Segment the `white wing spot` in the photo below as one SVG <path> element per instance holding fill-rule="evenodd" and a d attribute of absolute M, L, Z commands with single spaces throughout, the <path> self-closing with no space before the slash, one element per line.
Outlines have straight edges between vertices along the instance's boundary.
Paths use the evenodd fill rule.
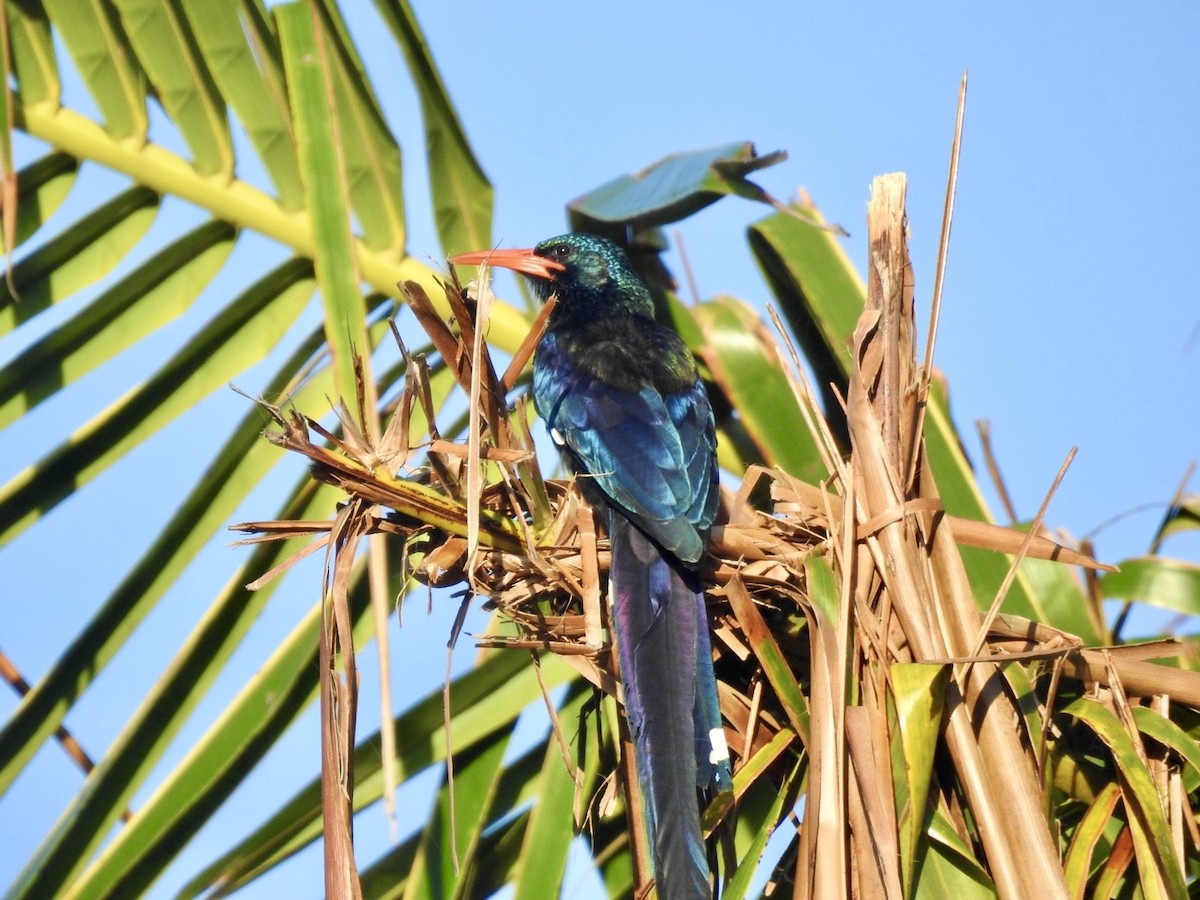
<path fill-rule="evenodd" d="M 559 446 L 564 446 L 566 443 L 565 439 L 561 433 L 559 432 L 557 428 L 552 427 L 550 430 L 550 435 L 555 444 Z"/>
<path fill-rule="evenodd" d="M 723 728 L 715 728 L 710 730 L 709 735 L 710 743 L 712 747 L 710 754 L 710 763 L 715 764 L 730 760 L 730 755 L 724 733 Z"/>

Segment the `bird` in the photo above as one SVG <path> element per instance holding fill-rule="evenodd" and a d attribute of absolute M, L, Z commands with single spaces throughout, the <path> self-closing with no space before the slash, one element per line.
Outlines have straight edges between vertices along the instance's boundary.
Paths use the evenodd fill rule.
<path fill-rule="evenodd" d="M 697 787 L 711 794 L 731 790 L 731 768 L 719 708 L 703 588 L 696 571 L 704 555 L 719 501 L 715 422 L 709 399 L 691 351 L 677 333 L 656 321 L 651 293 L 622 248 L 606 238 L 574 231 L 542 241 L 532 248 L 479 251 L 452 256 L 451 263 L 504 267 L 523 274 L 540 300 L 556 297 L 544 334 L 535 348 L 532 391 L 535 408 L 588 499 L 603 514 L 611 550 L 609 589 L 614 633 L 638 782 L 643 795 L 656 887 L 663 900 L 712 898 L 711 876 L 700 826 Z"/>

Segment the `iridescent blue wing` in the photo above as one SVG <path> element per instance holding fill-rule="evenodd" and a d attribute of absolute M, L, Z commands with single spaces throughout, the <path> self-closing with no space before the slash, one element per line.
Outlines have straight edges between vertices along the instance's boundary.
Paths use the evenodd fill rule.
<path fill-rule="evenodd" d="M 715 459 L 716 440 L 714 420 L 707 394 L 702 382 L 697 380 L 689 391 L 664 397 L 669 414 L 678 434 L 685 455 L 684 464 L 693 493 L 691 502 L 685 517 L 706 535 L 715 518 L 719 500 L 718 477 Z"/>
<path fill-rule="evenodd" d="M 704 543 L 717 503 L 713 418 L 703 386 L 698 380 L 689 390 L 664 397 L 650 387 L 627 391 L 576 369 L 559 349 L 551 333 L 539 344 L 534 375 L 534 402 L 556 442 L 571 455 L 577 468 L 595 481 L 596 485 L 665 549 L 687 562 L 696 562 L 703 555 Z"/>

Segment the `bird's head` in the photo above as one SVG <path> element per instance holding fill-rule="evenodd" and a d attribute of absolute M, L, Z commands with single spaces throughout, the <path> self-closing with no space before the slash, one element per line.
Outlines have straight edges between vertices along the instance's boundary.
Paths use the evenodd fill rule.
<path fill-rule="evenodd" d="M 452 257 L 450 261 L 456 264 L 478 264 L 482 263 L 512 269 L 525 275 L 540 299 L 544 300 L 551 294 L 557 295 L 559 307 L 565 315 L 573 317 L 592 317 L 616 314 L 653 316 L 653 304 L 649 291 L 623 250 L 610 240 L 585 233 L 569 233 L 542 241 L 531 249 L 514 249 L 471 252 Z"/>

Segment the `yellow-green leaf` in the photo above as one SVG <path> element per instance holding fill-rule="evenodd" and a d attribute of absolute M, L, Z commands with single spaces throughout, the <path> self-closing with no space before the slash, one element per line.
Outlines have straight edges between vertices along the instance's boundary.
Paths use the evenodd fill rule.
<path fill-rule="evenodd" d="M 14 249 L 39 229 L 50 217 L 66 197 L 74 183 L 78 172 L 78 161 L 67 154 L 51 152 L 17 173 L 17 201 L 18 205 L 15 232 Z M 0 248 L 3 248 L 4 238 L 0 229 Z"/>
<path fill-rule="evenodd" d="M 233 170 L 233 152 L 224 103 L 220 97 L 195 43 L 190 28 L 173 3 L 156 0 L 114 0 L 127 36 L 155 89 L 156 97 L 182 134 L 192 152 L 195 168 L 203 175 L 231 179 Z"/>
<path fill-rule="evenodd" d="M 49 21 L 41 4 L 6 3 L 13 71 L 16 77 L 18 94 L 22 102 L 29 105 L 44 103 L 51 107 L 58 106 L 61 87 Z"/>
<path fill-rule="evenodd" d="M 1170 896 L 1186 896 L 1186 890 L 1161 799 L 1145 762 L 1115 714 L 1096 700 L 1085 697 L 1071 703 L 1063 712 L 1082 721 L 1109 749 L 1122 777 L 1122 795 L 1136 851 L 1141 883 L 1150 896 L 1155 896 L 1154 886 L 1162 879 Z"/>
<path fill-rule="evenodd" d="M 0 370 L 0 429 L 54 393 L 67 386 L 155 330 L 182 314 L 221 268 L 234 246 L 235 230 L 224 222 L 208 222 L 172 243 L 47 335 L 30 345 Z"/>
<path fill-rule="evenodd" d="M 325 317 L 326 337 L 333 357 L 336 395 L 350 405 L 357 394 L 355 356 L 362 357 L 368 409 L 372 409 L 373 380 L 370 376 L 369 357 L 365 355 L 365 305 L 358 287 L 359 276 L 353 247 L 342 152 L 331 115 L 332 96 L 327 43 L 315 11 L 306 3 L 289 3 L 276 8 L 292 109 L 296 127 L 301 169 L 316 242 L 315 266 Z"/>
<path fill-rule="evenodd" d="M 433 199 L 435 222 L 443 251 L 448 253 L 488 247 L 491 243 L 491 229 L 494 192 L 471 149 L 416 20 L 408 0 L 375 0 L 375 5 L 396 39 L 404 56 L 421 104 L 429 166 L 429 179 Z"/>
<path fill-rule="evenodd" d="M 174 419 L 216 388 L 228 384 L 232 378 L 271 351 L 303 307 L 312 291 L 308 261 L 293 260 L 264 277 L 195 335 L 188 345 L 154 376 L 90 420 L 53 451 L 12 478 L 0 491 L 0 544 L 10 540 L 142 440 Z"/>
<path fill-rule="evenodd" d="M 1193 616 L 1200 613 L 1200 566 L 1187 561 L 1158 556 L 1122 560 L 1119 572 L 1105 573 L 1099 581 L 1103 596 L 1141 602 Z"/>
<path fill-rule="evenodd" d="M 915 870 L 913 863 L 917 855 L 917 847 L 924 833 L 928 798 L 934 759 L 938 748 L 944 699 L 950 671 L 947 666 L 916 663 L 891 665 L 888 679 L 892 692 L 904 765 L 907 809 L 896 809 L 902 839 L 901 858 L 906 889 L 911 890 Z"/>
<path fill-rule="evenodd" d="M 103 115 L 105 129 L 113 138 L 138 144 L 145 140 L 148 125 L 144 76 L 122 30 L 114 7 L 106 0 L 43 0 L 43 4 L 72 57 L 79 73 Z"/>
<path fill-rule="evenodd" d="M 97 281 L 118 265 L 147 232 L 158 212 L 159 195 L 143 187 L 132 187 L 93 210 L 15 264 L 10 279 L 0 283 L 0 334 L 7 333 L 52 305 L 65 299 L 80 289 Z M 17 291 L 14 298 L 9 282 Z"/>

